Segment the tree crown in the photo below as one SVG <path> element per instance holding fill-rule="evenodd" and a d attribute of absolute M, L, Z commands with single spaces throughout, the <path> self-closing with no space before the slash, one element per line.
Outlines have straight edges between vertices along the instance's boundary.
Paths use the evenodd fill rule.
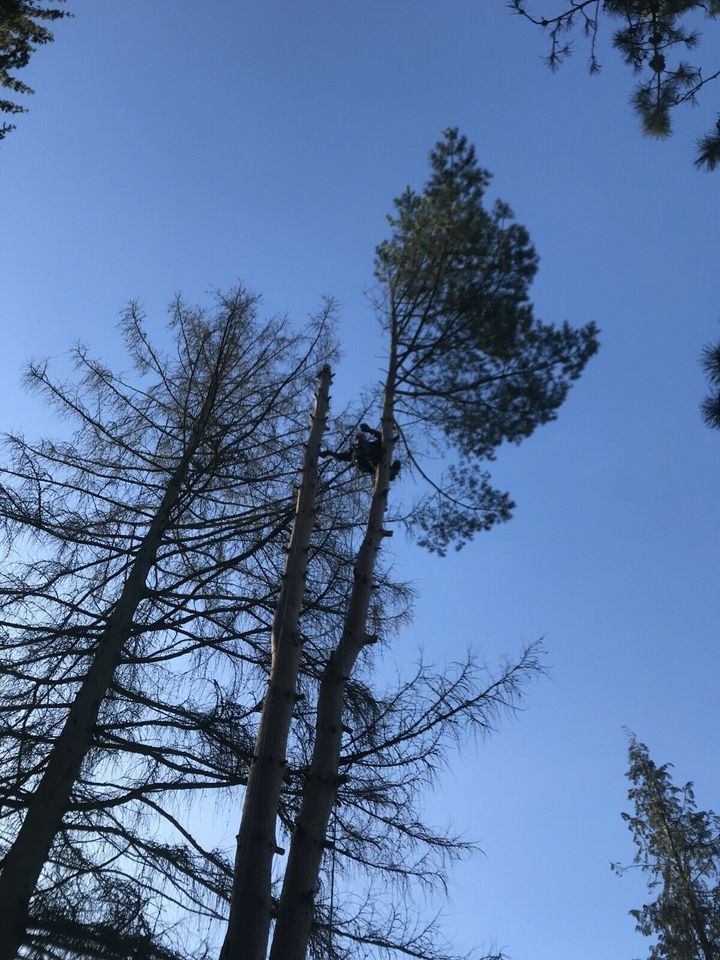
<path fill-rule="evenodd" d="M 390 336 L 392 361 L 395 365 L 395 417 L 407 454 L 425 480 L 430 480 L 420 462 L 425 448 L 451 452 L 452 461 L 443 479 L 432 483 L 434 492 L 414 514 L 422 544 L 440 553 L 453 541 L 459 547 L 474 533 L 509 517 L 513 504 L 507 495 L 494 489 L 479 463 L 494 459 L 498 447 L 505 442 L 518 443 L 552 419 L 598 345 L 596 325 L 590 323 L 576 330 L 566 323 L 556 327 L 536 319 L 528 292 L 539 261 L 526 229 L 514 221 L 510 207 L 501 201 L 486 206 L 485 195 L 491 175 L 478 165 L 474 149 L 456 129 L 448 129 L 430 154 L 431 174 L 420 194 L 409 188 L 395 201 L 395 212 L 388 219 L 392 235 L 377 247 L 375 271 L 383 293 L 380 302 L 380 319 Z"/>
<path fill-rule="evenodd" d="M 17 94 L 27 95 L 33 93 L 33 89 L 21 81 L 10 72 L 26 67 L 37 46 L 51 42 L 55 37 L 45 23 L 73 15 L 56 7 L 48 7 L 29 0 L 0 0 L 0 85 Z M 26 108 L 11 100 L 0 99 L 0 112 L 10 114 L 25 112 Z M 1 124 L 0 129 L 0 141 L 14 128 L 14 124 Z"/>
<path fill-rule="evenodd" d="M 636 921 L 638 931 L 644 935 L 658 937 L 649 954 L 651 960 L 715 960 L 720 952 L 720 818 L 711 811 L 697 810 L 692 781 L 679 788 L 672 783 L 669 764 L 658 766 L 653 762 L 645 745 L 631 735 L 629 746 L 628 796 L 634 807 L 633 812 L 621 814 L 632 834 L 636 849 L 634 863 L 646 874 L 649 891 L 659 891 L 656 900 L 630 912 Z M 612 867 L 619 875 L 626 869 L 616 864 Z"/>

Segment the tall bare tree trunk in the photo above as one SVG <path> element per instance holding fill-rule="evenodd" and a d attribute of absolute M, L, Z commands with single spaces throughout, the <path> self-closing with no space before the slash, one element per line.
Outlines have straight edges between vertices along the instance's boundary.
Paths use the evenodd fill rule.
<path fill-rule="evenodd" d="M 313 918 L 314 904 L 323 851 L 326 846 L 328 827 L 337 791 L 345 687 L 361 649 L 367 642 L 367 620 L 377 554 L 386 533 L 383 528 L 389 489 L 391 464 L 395 439 L 394 404 L 396 369 L 396 349 L 394 341 L 391 346 L 389 367 L 385 385 L 382 424 L 382 456 L 377 472 L 364 540 L 358 553 L 354 571 L 354 581 L 343 631 L 339 644 L 331 654 L 322 676 L 319 693 L 313 755 L 291 844 L 269 960 L 305 960 Z"/>
<path fill-rule="evenodd" d="M 301 480 L 282 587 L 274 617 L 271 636 L 272 660 L 268 690 L 264 701 L 252 764 L 245 794 L 237 847 L 228 927 L 221 953 L 221 960 L 265 960 L 271 919 L 271 876 L 273 857 L 278 850 L 276 838 L 276 820 L 286 763 L 285 757 L 296 694 L 301 655 L 298 621 L 302 606 L 310 542 L 315 520 L 319 453 L 327 421 L 331 375 L 329 365 L 321 369 L 309 438 L 306 446 Z"/>
<path fill-rule="evenodd" d="M 217 381 L 214 377 L 183 456 L 170 477 L 161 502 L 141 543 L 118 601 L 99 640 L 93 660 L 71 706 L 63 728 L 50 752 L 45 771 L 29 802 L 26 815 L 16 838 L 3 861 L 0 877 L 0 960 L 15 960 L 26 932 L 30 902 L 55 836 L 60 827 L 83 762 L 90 749 L 99 712 L 130 634 L 137 608 L 145 594 L 147 577 L 156 560 L 157 552 L 181 492 L 190 463 L 201 441 L 207 420 L 217 393 Z"/>

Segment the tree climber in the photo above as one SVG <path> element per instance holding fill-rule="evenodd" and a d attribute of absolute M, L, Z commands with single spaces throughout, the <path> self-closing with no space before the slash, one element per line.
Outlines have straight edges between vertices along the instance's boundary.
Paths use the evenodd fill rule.
<path fill-rule="evenodd" d="M 380 431 L 373 429 L 365 423 L 361 423 L 351 448 L 344 452 L 338 452 L 326 450 L 321 451 L 321 456 L 329 456 L 336 460 L 353 463 L 359 471 L 370 475 L 374 475 L 382 457 L 382 437 Z M 394 480 L 398 475 L 401 465 L 399 460 L 394 460 L 390 468 L 390 481 Z"/>

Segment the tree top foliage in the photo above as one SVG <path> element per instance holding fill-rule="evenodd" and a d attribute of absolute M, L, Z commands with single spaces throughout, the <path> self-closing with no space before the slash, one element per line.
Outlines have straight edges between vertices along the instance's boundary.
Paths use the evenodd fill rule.
<path fill-rule="evenodd" d="M 720 341 L 705 346 L 701 355 L 701 363 L 710 387 L 710 393 L 702 400 L 701 410 L 705 424 L 714 429 L 720 429 Z"/>
<path fill-rule="evenodd" d="M 45 24 L 73 15 L 54 6 L 49 7 L 43 2 L 32 2 L 28 0 L 0 0 L 0 85 L 16 94 L 27 95 L 35 92 L 29 86 L 14 76 L 14 72 L 26 66 L 36 48 L 54 40 L 54 35 Z M 15 114 L 26 112 L 26 108 L 12 100 L 0 99 L 0 113 Z M 0 127 L 0 141 L 14 128 L 14 124 L 3 123 Z M 62 3 L 66 0 L 55 0 Z"/>
<path fill-rule="evenodd" d="M 702 65 L 684 60 L 684 55 L 698 47 L 702 35 L 695 25 L 700 14 L 714 20 L 720 13 L 720 0 L 562 0 L 552 13 L 546 6 L 543 13 L 531 12 L 527 0 L 508 0 L 512 10 L 549 33 L 551 44 L 546 63 L 555 70 L 571 52 L 571 35 L 579 30 L 590 43 L 589 67 L 592 74 L 600 71 L 600 64 L 597 53 L 597 41 L 602 18 L 606 18 L 614 25 L 613 44 L 638 79 L 631 100 L 647 135 L 663 138 L 672 133 L 671 112 L 681 104 L 695 104 L 701 88 L 720 76 L 720 69 L 704 70 Z M 720 166 L 720 113 L 714 126 L 697 140 L 696 167 L 710 171 Z"/>
<path fill-rule="evenodd" d="M 421 544 L 441 553 L 451 541 L 459 547 L 475 533 L 509 518 L 513 505 L 507 494 L 492 488 L 489 475 L 480 465 L 495 458 L 497 448 L 504 442 L 519 443 L 555 417 L 570 388 L 598 347 L 597 329 L 592 323 L 576 329 L 565 323 L 553 327 L 535 317 L 528 290 L 537 270 L 538 258 L 526 229 L 514 221 L 511 207 L 499 200 L 488 206 L 485 196 L 491 175 L 478 165 L 474 148 L 455 128 L 447 130 L 430 154 L 430 175 L 421 193 L 407 188 L 395 202 L 395 211 L 388 219 L 392 235 L 376 248 L 375 274 L 383 290 L 380 315 L 391 340 L 391 353 L 395 367 L 394 414 L 408 458 L 426 482 L 430 479 L 420 461 L 428 450 L 452 457 L 447 471 L 413 517 Z"/>
<path fill-rule="evenodd" d="M 649 953 L 650 960 L 716 960 L 720 953 L 720 818 L 712 811 L 697 810 L 692 781 L 679 788 L 671 782 L 671 764 L 656 765 L 651 758 L 647 747 L 631 735 L 629 746 L 628 797 L 634 808 L 633 812 L 621 814 L 633 835 L 636 851 L 633 863 L 646 874 L 649 891 L 658 893 L 655 900 L 629 912 L 635 918 L 638 932 L 657 938 Z M 627 868 L 613 864 L 614 871 L 621 875 Z"/>

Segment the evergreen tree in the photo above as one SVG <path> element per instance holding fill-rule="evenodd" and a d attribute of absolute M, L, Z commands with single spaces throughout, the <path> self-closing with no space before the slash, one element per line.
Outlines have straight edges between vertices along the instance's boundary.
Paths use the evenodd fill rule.
<path fill-rule="evenodd" d="M 651 960 L 718 960 L 720 956 L 720 818 L 711 811 L 697 811 L 692 782 L 678 788 L 671 780 L 669 764 L 657 766 L 650 757 L 647 747 L 632 736 L 629 743 L 628 797 L 633 804 L 634 812 L 621 814 L 632 834 L 636 849 L 634 863 L 648 876 L 648 890 L 658 893 L 655 900 L 630 913 L 637 920 L 637 930 L 644 935 L 658 938 L 649 953 Z M 613 869 L 620 875 L 627 869 L 614 864 Z"/>
<path fill-rule="evenodd" d="M 707 425 L 714 429 L 720 429 L 720 341 L 707 345 L 702 352 L 701 359 L 702 366 L 710 386 L 710 394 L 703 400 L 701 408 L 703 417 Z"/>
<path fill-rule="evenodd" d="M 598 29 L 603 15 L 616 26 L 612 42 L 638 79 L 631 101 L 647 135 L 663 138 L 672 134 L 671 113 L 681 104 L 695 104 L 700 90 L 720 76 L 720 71 L 714 66 L 705 71 L 701 64 L 683 60 L 683 53 L 697 49 L 701 35 L 698 25 L 702 16 L 714 19 L 720 14 L 720 2 L 716 0 L 574 0 L 562 4 L 559 13 L 546 8 L 543 13 L 530 12 L 527 0 L 510 0 L 510 8 L 548 33 L 550 40 L 549 66 L 555 70 L 571 52 L 570 36 L 578 29 L 590 42 L 589 68 L 593 74 L 600 70 L 597 48 Z M 695 164 L 699 169 L 714 170 L 720 165 L 720 114 L 713 127 L 698 139 Z"/>
<path fill-rule="evenodd" d="M 16 94 L 26 95 L 33 93 L 33 89 L 10 73 L 26 66 L 37 46 L 51 42 L 55 37 L 46 24 L 71 15 L 55 7 L 47 7 L 44 3 L 32 2 L 28 0 L 0 0 L 0 85 Z M 11 100 L 0 99 L 0 113 L 12 115 L 27 111 L 25 107 Z M 3 123 L 0 127 L 0 140 L 15 128 L 13 124 Z"/>
<path fill-rule="evenodd" d="M 431 154 L 432 175 L 420 195 L 409 189 L 397 200 L 389 239 L 377 247 L 377 312 L 389 344 L 385 380 L 376 394 L 380 446 L 363 539 L 354 559 L 342 630 L 323 667 L 317 698 L 310 767 L 304 775 L 272 938 L 271 960 L 304 960 L 318 920 L 316 900 L 330 820 L 345 773 L 340 773 L 343 734 L 349 726 L 347 691 L 362 652 L 377 639 L 368 622 L 382 544 L 391 533 L 386 527 L 396 448 L 405 464 L 405 474 L 414 473 L 427 490 L 405 512 L 409 530 L 423 546 L 442 555 L 451 544 L 459 548 L 473 535 L 509 518 L 513 504 L 507 494 L 494 488 L 484 465 L 504 441 L 517 443 L 554 418 L 569 389 L 597 348 L 595 327 L 548 326 L 535 317 L 527 294 L 538 260 L 525 229 L 514 222 L 508 205 L 498 202 L 488 211 L 483 200 L 490 175 L 477 166 L 474 150 L 456 130 L 448 130 Z M 232 922 L 223 949 L 223 960 L 264 960 L 272 913 L 266 905 L 251 920 L 259 929 L 248 939 Z M 439 453 L 446 455 L 447 470 L 433 479 L 426 463 Z M 272 850 L 277 844 L 266 818 L 261 841 Z M 285 758 L 258 752 L 256 764 L 285 763 Z M 254 892 L 268 905 L 269 890 Z M 244 869 L 240 857 L 235 870 Z"/>

